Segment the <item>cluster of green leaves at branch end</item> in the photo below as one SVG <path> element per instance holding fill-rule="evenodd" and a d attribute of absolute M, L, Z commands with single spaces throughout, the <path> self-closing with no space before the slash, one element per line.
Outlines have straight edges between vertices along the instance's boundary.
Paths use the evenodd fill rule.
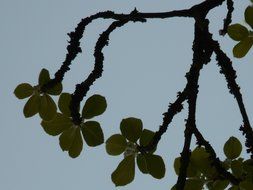
<path fill-rule="evenodd" d="M 250 29 L 238 23 L 237 24 L 233 24 L 228 27 L 228 34 L 230 37 L 231 38 L 236 41 L 240 41 L 234 46 L 233 51 L 233 53 L 234 57 L 239 58 L 241 58 L 245 56 L 253 45 L 253 30 L 252 32 L 253 26 L 253 5 L 247 7 L 244 13 L 244 17 L 247 24 L 250 28 Z M 251 1 L 252 2 L 253 4 L 253 1 Z"/>
<path fill-rule="evenodd" d="M 94 147 L 100 145 L 104 142 L 104 137 L 102 129 L 99 122 L 91 120 L 88 120 L 96 116 L 103 114 L 107 107 L 106 99 L 103 96 L 96 94 L 92 96 L 87 99 L 82 110 L 82 121 L 80 125 L 75 125 L 72 120 L 69 106 L 71 101 L 71 94 L 67 93 L 62 93 L 62 84 L 60 83 L 49 89 L 44 92 L 40 89 L 50 80 L 49 71 L 43 68 L 39 75 L 39 81 L 37 86 L 33 86 L 27 83 L 23 83 L 17 86 L 14 92 L 17 98 L 22 99 L 30 97 L 26 103 L 23 110 L 24 116 L 27 118 L 31 117 L 39 113 L 42 120 L 41 125 L 46 133 L 50 135 L 55 136 L 59 135 L 59 142 L 60 146 L 63 151 L 68 151 L 69 157 L 75 158 L 80 155 L 83 148 L 83 138 L 88 146 Z M 57 106 L 53 99 L 50 95 L 60 95 L 58 100 L 58 104 L 59 112 L 57 110 Z"/>
<path fill-rule="evenodd" d="M 238 186 L 231 184 L 218 172 L 211 162 L 209 153 L 202 147 L 197 147 L 192 151 L 188 168 L 187 169 L 187 180 L 185 186 L 185 190 L 202 190 L 205 186 L 205 189 L 214 190 L 222 190 L 226 189 L 233 190 L 253 190 L 253 159 L 244 160 L 243 158 L 239 157 L 241 153 L 242 149 L 242 145 L 238 139 L 234 137 L 230 137 L 224 145 L 223 149 L 226 159 L 222 162 L 222 166 L 227 170 L 231 172 L 235 177 L 241 181 Z M 174 160 L 174 168 L 177 175 L 179 174 L 180 166 L 180 156 Z M 172 190 L 177 189 L 173 185 Z"/>
<path fill-rule="evenodd" d="M 134 180 L 135 172 L 135 168 L 136 162 L 140 171 L 144 174 L 148 174 L 157 179 L 163 178 L 165 174 L 165 165 L 163 160 L 161 156 L 154 154 L 156 147 L 152 151 L 143 153 L 138 150 L 138 147 L 142 146 L 146 146 L 150 143 L 153 138 L 155 134 L 154 132 L 147 129 L 143 129 L 143 125 L 141 120 L 137 118 L 129 117 L 121 121 L 120 126 L 121 134 L 115 134 L 108 138 L 106 142 L 106 150 L 108 154 L 114 156 L 119 155 L 123 153 L 124 157 L 117 167 L 111 175 L 111 179 L 116 186 L 122 186 L 126 185 L 130 183 Z"/>

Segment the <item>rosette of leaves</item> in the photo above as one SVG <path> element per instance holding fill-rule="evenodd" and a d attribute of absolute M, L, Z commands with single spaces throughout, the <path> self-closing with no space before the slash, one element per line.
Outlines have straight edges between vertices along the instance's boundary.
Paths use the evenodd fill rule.
<path fill-rule="evenodd" d="M 246 22 L 250 28 L 249 30 L 244 26 L 240 24 L 237 23 L 237 24 L 230 25 L 228 28 L 228 34 L 230 37 L 231 38 L 236 41 L 240 41 L 234 46 L 233 51 L 233 55 L 238 58 L 241 58 L 245 56 L 253 45 L 253 30 L 252 32 L 253 26 L 253 6 L 248 6 L 245 11 L 244 13 L 244 17 Z"/>
<path fill-rule="evenodd" d="M 140 153 L 138 149 L 139 146 L 146 146 L 150 143 L 153 138 L 155 133 L 149 130 L 143 128 L 141 120 L 136 118 L 131 117 L 121 120 L 120 126 L 121 134 L 115 134 L 108 138 L 106 142 L 106 150 L 108 154 L 114 156 L 119 155 L 124 153 L 124 158 L 119 164 L 115 171 L 111 174 L 111 178 L 113 182 L 116 186 L 123 186 L 128 184 L 133 181 L 135 174 L 135 164 L 137 161 L 137 165 L 140 171 L 145 174 L 149 174 L 155 178 L 160 179 L 164 177 L 165 173 L 165 165 L 163 160 L 161 156 L 153 154 L 155 150 L 151 151 L 147 153 Z"/>
<path fill-rule="evenodd" d="M 229 170 L 235 177 L 241 181 L 238 187 L 232 184 L 217 172 L 216 168 L 214 167 L 210 158 L 210 154 L 202 147 L 196 147 L 192 152 L 190 157 L 190 161 L 187 170 L 187 178 L 185 186 L 185 189 L 188 190 L 194 189 L 195 190 L 207 189 L 212 190 L 224 190 L 230 186 L 229 190 L 241 190 L 243 189 L 248 190 L 252 189 L 253 181 L 253 160 L 248 160 L 244 161 L 240 156 L 242 150 L 242 146 L 239 140 L 235 137 L 230 137 L 224 145 L 223 149 L 226 159 L 223 161 L 221 163 L 224 169 Z M 179 175 L 180 165 L 180 161 L 181 157 L 177 157 L 174 162 L 174 168 L 177 175 Z M 175 186 L 171 189 L 175 190 Z"/>
<path fill-rule="evenodd" d="M 62 91 L 62 84 L 60 83 L 56 84 L 56 85 L 49 89 L 46 89 L 44 93 L 41 90 L 42 86 L 49 82 L 50 78 L 48 70 L 44 69 L 42 69 L 39 75 L 38 84 L 39 85 L 33 86 L 31 84 L 25 83 L 19 84 L 14 91 L 15 96 L 20 99 L 22 99 L 29 98 L 24 107 L 23 112 L 25 117 L 28 118 L 33 116 L 39 113 L 40 117 L 44 120 L 48 121 L 54 118 L 56 114 L 57 108 L 57 107 L 54 101 L 51 97 L 50 95 L 59 95 Z"/>
<path fill-rule="evenodd" d="M 70 111 L 69 107 L 71 99 L 71 94 L 67 93 L 62 93 L 59 99 L 58 104 L 59 109 L 62 113 L 57 113 L 53 120 L 49 121 L 42 120 L 41 124 L 47 134 L 54 136 L 60 135 L 59 138 L 59 142 L 60 146 L 63 151 L 68 151 L 69 157 L 75 158 L 79 156 L 83 148 L 83 138 L 88 146 L 93 147 L 100 145 L 104 142 L 104 137 L 102 129 L 99 122 L 91 120 L 87 120 L 96 116 L 101 115 L 105 111 L 107 106 L 106 99 L 102 96 L 96 94 L 88 98 L 82 110 L 82 123 L 79 125 L 75 125 L 72 120 Z"/>

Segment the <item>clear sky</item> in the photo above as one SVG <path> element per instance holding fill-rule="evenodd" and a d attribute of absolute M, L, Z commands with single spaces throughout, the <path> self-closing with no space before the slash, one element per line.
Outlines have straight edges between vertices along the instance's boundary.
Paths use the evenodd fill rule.
<path fill-rule="evenodd" d="M 0 79 L 1 99 L 0 114 L 1 118 L 0 127 L 0 190 L 33 190 L 106 189 L 116 189 L 109 176 L 122 158 L 121 156 L 113 157 L 106 154 L 104 144 L 96 148 L 90 148 L 85 145 L 81 155 L 75 159 L 70 158 L 67 153 L 62 151 L 58 143 L 58 138 L 47 135 L 40 125 L 40 118 L 37 116 L 29 119 L 25 119 L 22 112 L 25 101 L 21 101 L 14 97 L 13 92 L 16 86 L 20 83 L 26 82 L 36 85 L 38 78 L 38 74 L 42 68 L 47 68 L 52 75 L 60 66 L 65 57 L 67 42 L 68 38 L 67 33 L 73 30 L 81 18 L 88 16 L 99 11 L 112 10 L 118 13 L 130 13 L 135 7 L 142 12 L 154 12 L 188 8 L 202 1 L 198 0 L 183 1 L 173 0 L 163 0 L 151 1 L 147 0 L 125 1 L 108 0 L 104 1 L 92 0 L 41 0 L 0 0 L 0 51 L 1 62 Z M 146 23 L 131 23 L 111 33 L 109 46 L 104 49 L 105 60 L 103 77 L 99 79 L 91 89 L 87 96 L 98 93 L 106 97 L 108 104 L 108 109 L 103 115 L 97 118 L 101 122 L 106 140 L 111 134 L 119 133 L 119 124 L 122 119 L 131 116 L 141 118 L 145 128 L 156 130 L 162 121 L 162 113 L 166 111 L 169 103 L 175 100 L 177 92 L 183 89 L 186 82 L 184 75 L 188 71 L 192 57 L 193 23 L 192 19 L 176 18 L 162 20 L 150 20 Z M 211 63 L 202 70 L 200 80 L 200 89 L 197 105 L 197 124 L 200 130 L 215 148 L 220 158 L 224 158 L 222 150 L 224 142 L 232 135 L 242 139 L 241 134 L 238 129 L 242 123 L 241 115 L 232 95 L 228 92 L 224 78 L 220 73 L 214 59 Z M 183 131 L 187 112 L 186 109 L 175 117 L 167 132 L 162 138 L 157 151 L 164 158 L 167 170 L 166 175 L 162 180 L 156 180 L 150 176 L 141 174 L 136 167 L 135 181 L 125 187 L 116 188 L 124 190 L 134 190 L 141 188 L 149 190 L 154 189 L 161 190 L 168 189 L 177 181 L 173 168 L 173 160 L 181 153 L 183 142 Z M 93 55 L 94 46 L 100 33 L 108 27 L 110 20 L 98 20 L 87 27 L 86 35 L 82 42 L 83 54 L 79 55 L 72 65 L 63 82 L 65 92 L 73 92 L 76 83 L 82 82 L 93 67 L 94 60 Z M 243 60 L 233 59 L 242 93 L 251 122 L 253 113 L 253 92 L 252 83 L 253 79 L 252 50 Z M 210 12 L 211 30 L 214 34 L 214 38 L 220 40 L 222 49 L 232 58 L 232 49 L 234 42 L 227 37 L 220 37 L 217 32 L 222 26 L 225 15 L 225 5 Z M 243 10 L 249 4 L 248 0 L 235 1 L 234 22 L 243 22 Z"/>

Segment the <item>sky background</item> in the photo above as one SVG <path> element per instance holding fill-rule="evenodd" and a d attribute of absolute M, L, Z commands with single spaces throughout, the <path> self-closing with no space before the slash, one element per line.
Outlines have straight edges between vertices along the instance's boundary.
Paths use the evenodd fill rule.
<path fill-rule="evenodd" d="M 157 152 L 164 158 L 167 170 L 166 175 L 162 180 L 157 180 L 148 175 L 142 175 L 136 167 L 135 181 L 125 187 L 116 188 L 109 177 L 122 159 L 122 155 L 114 157 L 106 154 L 104 144 L 95 148 L 90 148 L 84 143 L 84 149 L 79 157 L 75 159 L 70 158 L 67 153 L 62 151 L 58 143 L 58 138 L 47 135 L 40 125 L 40 120 L 38 116 L 28 119 L 23 117 L 23 106 L 27 100 L 19 100 L 14 96 L 13 91 L 18 84 L 26 82 L 36 85 L 41 68 L 47 68 L 52 76 L 60 66 L 65 57 L 68 38 L 67 33 L 73 30 L 81 19 L 99 11 L 112 10 L 118 13 L 130 13 L 135 7 L 142 12 L 158 12 L 189 8 L 200 1 L 156 0 L 121 1 L 109 0 L 104 1 L 92 0 L 45 0 L 41 1 L 35 0 L 0 0 L 0 56 L 0 86 L 1 91 L 0 122 L 0 190 L 44 190 L 59 189 L 63 190 L 76 189 L 110 189 L 135 190 L 141 187 L 148 190 L 155 189 L 160 190 L 169 189 L 176 181 L 176 176 L 173 169 L 173 162 L 182 150 L 183 142 L 183 133 L 187 111 L 186 103 L 185 110 L 176 116 L 160 142 Z M 119 133 L 119 124 L 122 119 L 130 116 L 142 119 L 145 128 L 155 131 L 162 122 L 162 113 L 166 111 L 169 103 L 175 100 L 177 92 L 182 90 L 186 83 L 185 74 L 188 70 L 192 60 L 193 20 L 185 18 L 172 18 L 162 20 L 154 19 L 144 23 L 129 23 L 123 27 L 115 30 L 111 35 L 109 45 L 103 51 L 105 56 L 103 76 L 91 87 L 88 96 L 98 93 L 106 97 L 108 105 L 107 111 L 101 116 L 96 118 L 101 124 L 104 131 L 105 139 L 109 138 L 112 134 Z M 214 59 L 201 71 L 199 94 L 197 105 L 197 126 L 207 140 L 212 144 L 220 158 L 224 159 L 223 145 L 230 136 L 235 136 L 243 140 L 239 128 L 242 123 L 241 115 L 233 96 L 229 93 L 223 76 L 219 74 L 219 70 Z M 99 19 L 88 26 L 82 44 L 83 53 L 79 55 L 73 63 L 63 82 L 65 92 L 73 92 L 76 84 L 82 82 L 93 68 L 94 60 L 93 56 L 94 46 L 100 33 L 108 27 L 111 21 Z M 253 107 L 253 92 L 252 83 L 253 79 L 252 50 L 244 59 L 233 59 L 233 63 L 238 75 L 238 79 L 249 116 L 252 123 Z M 226 11 L 224 5 L 210 12 L 211 30 L 214 34 L 214 38 L 220 41 L 222 49 L 232 58 L 232 48 L 235 43 L 227 37 L 219 37 L 218 32 L 222 26 Z M 238 22 L 243 23 L 243 10 L 250 4 L 248 0 L 235 1 L 235 9 L 233 17 L 234 23 Z M 196 143 L 193 138 L 193 148 Z"/>

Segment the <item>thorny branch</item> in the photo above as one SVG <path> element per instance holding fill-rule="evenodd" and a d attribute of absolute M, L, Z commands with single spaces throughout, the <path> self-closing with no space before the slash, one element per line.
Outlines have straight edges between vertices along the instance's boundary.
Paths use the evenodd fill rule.
<path fill-rule="evenodd" d="M 83 36 L 86 26 L 96 19 L 100 18 L 117 20 L 110 25 L 108 29 L 101 34 L 96 44 L 94 53 L 95 61 L 94 69 L 85 81 L 77 85 L 75 91 L 72 95 L 70 107 L 72 119 L 75 124 L 80 125 L 81 119 L 78 109 L 80 103 L 87 93 L 94 81 L 102 75 L 104 56 L 102 52 L 103 48 L 108 45 L 109 35 L 117 28 L 122 26 L 130 21 L 137 22 L 146 22 L 146 19 L 162 19 L 174 17 L 189 17 L 195 19 L 195 36 L 193 46 L 193 63 L 191 66 L 190 71 L 186 74 L 187 82 L 186 86 L 183 91 L 178 93 L 177 99 L 174 103 L 170 104 L 168 110 L 164 113 L 163 121 L 150 144 L 144 147 L 137 147 L 143 153 L 148 152 L 157 146 L 162 136 L 166 131 L 174 116 L 183 110 L 183 102 L 187 100 L 189 107 L 188 118 L 186 123 L 185 136 L 185 140 L 183 150 L 181 154 L 181 166 L 176 187 L 179 190 L 183 190 L 186 179 L 186 173 L 191 153 L 190 146 L 192 135 L 194 134 L 197 140 L 199 146 L 203 145 L 209 154 L 212 163 L 222 177 L 229 180 L 233 184 L 237 185 L 240 181 L 222 167 L 221 162 L 210 144 L 197 129 L 195 121 L 196 105 L 198 90 L 198 80 L 200 72 L 204 64 L 209 64 L 213 51 L 216 55 L 216 59 L 220 68 L 220 72 L 225 76 L 230 93 L 233 94 L 238 104 L 243 120 L 243 125 L 240 129 L 246 137 L 246 143 L 247 151 L 253 159 L 253 133 L 242 98 L 240 88 L 236 82 L 236 73 L 228 56 L 222 51 L 218 42 L 213 40 L 208 28 L 209 21 L 205 18 L 209 11 L 216 7 L 221 5 L 225 0 L 206 0 L 188 9 L 167 12 L 153 13 L 142 13 L 136 10 L 136 9 L 129 14 L 117 14 L 111 11 L 100 12 L 83 19 L 81 21 L 75 29 L 75 31 L 68 34 L 70 38 L 69 44 L 67 48 L 68 53 L 60 69 L 55 73 L 55 77 L 42 87 L 42 92 L 55 85 L 63 80 L 65 74 L 70 68 L 71 62 L 76 58 L 77 54 L 82 52 L 80 45 L 80 40 Z M 228 26 L 231 22 L 233 7 L 233 0 L 227 0 L 227 15 L 225 19 L 223 28 L 220 32 L 221 35 L 226 35 Z"/>

